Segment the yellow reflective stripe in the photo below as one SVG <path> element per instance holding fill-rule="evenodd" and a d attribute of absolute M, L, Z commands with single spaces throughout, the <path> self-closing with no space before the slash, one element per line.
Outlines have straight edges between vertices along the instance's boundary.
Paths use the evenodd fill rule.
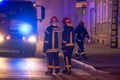
<path fill-rule="evenodd" d="M 73 37 L 72 32 L 70 32 L 70 43 L 65 44 L 65 46 L 74 46 L 74 43 L 72 41 L 72 35 Z"/>
<path fill-rule="evenodd" d="M 48 66 L 48 68 L 53 68 L 53 66 Z"/>
<path fill-rule="evenodd" d="M 74 43 L 69 43 L 64 46 L 74 46 Z"/>
<path fill-rule="evenodd" d="M 70 42 L 72 45 L 72 32 L 70 32 Z"/>
<path fill-rule="evenodd" d="M 69 67 L 70 69 L 71 65 L 67 65 L 64 67 Z"/>
<path fill-rule="evenodd" d="M 59 38 L 59 34 L 60 30 L 58 28 L 56 29 L 57 28 L 53 29 L 52 34 L 52 49 L 55 49 L 55 35 L 56 31 L 58 34 L 57 38 L 58 36 L 58 43 L 60 39 Z M 59 43 L 58 44 L 59 46 Z"/>
<path fill-rule="evenodd" d="M 47 49 L 46 53 L 47 52 L 59 52 L 59 49 Z"/>
<path fill-rule="evenodd" d="M 54 68 L 60 68 L 60 66 L 54 66 Z"/>
<path fill-rule="evenodd" d="M 54 43 L 55 43 L 54 41 L 55 37 L 54 39 L 55 34 L 54 36 L 54 29 L 52 32 L 52 49 L 54 49 Z"/>
<path fill-rule="evenodd" d="M 68 71 L 70 71 L 69 68 L 68 57 L 66 55 L 66 67 Z"/>
<path fill-rule="evenodd" d="M 60 68 L 60 66 L 48 66 L 48 68 Z"/>

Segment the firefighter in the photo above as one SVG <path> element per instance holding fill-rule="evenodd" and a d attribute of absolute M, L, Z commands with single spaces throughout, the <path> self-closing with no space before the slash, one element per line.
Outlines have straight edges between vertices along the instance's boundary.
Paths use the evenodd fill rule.
<path fill-rule="evenodd" d="M 79 24 L 75 30 L 75 38 L 78 45 L 78 50 L 75 55 L 79 57 L 81 54 L 82 59 L 84 60 L 88 59 L 88 58 L 84 52 L 84 48 L 85 38 L 88 38 L 88 41 L 90 41 L 88 33 L 85 27 L 84 28 L 84 24 L 82 20 L 79 22 Z"/>
<path fill-rule="evenodd" d="M 49 27 L 45 30 L 45 34 L 44 43 L 43 52 L 45 52 L 47 56 L 48 66 L 48 71 L 46 71 L 47 76 L 48 75 L 52 75 L 54 73 L 58 74 L 60 72 L 59 59 L 59 42 L 60 38 L 59 40 L 60 36 L 59 37 L 60 33 L 60 30 L 58 26 L 57 25 L 57 24 L 59 21 L 57 17 L 55 16 L 53 16 L 50 20 L 50 26 L 47 26 Z M 56 70 L 55 71 L 55 72 L 52 71 Z"/>
<path fill-rule="evenodd" d="M 69 18 L 63 18 L 62 23 L 63 23 L 63 27 L 64 29 L 62 33 L 62 48 L 64 56 L 65 66 L 65 70 L 63 70 L 63 73 L 67 74 L 71 74 L 71 58 L 74 47 L 74 29 L 71 24 L 71 22 Z"/>

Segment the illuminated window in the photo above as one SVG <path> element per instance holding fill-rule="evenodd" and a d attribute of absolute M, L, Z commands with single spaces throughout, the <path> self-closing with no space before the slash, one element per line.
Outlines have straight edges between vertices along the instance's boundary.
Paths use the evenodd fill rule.
<path fill-rule="evenodd" d="M 102 22 L 103 22 L 107 21 L 105 20 L 106 18 L 106 4 L 107 3 L 103 2 L 102 13 L 103 13 L 102 18 Z"/>
<path fill-rule="evenodd" d="M 102 11 L 102 6 L 103 8 L 102 4 L 102 1 L 100 1 L 100 10 L 99 15 L 100 13 L 99 17 L 100 19 L 100 24 L 102 21 L 102 15 L 103 17 Z"/>
<path fill-rule="evenodd" d="M 99 24 L 100 20 L 100 4 L 98 2 L 97 9 L 97 21 Z"/>
<path fill-rule="evenodd" d="M 109 3 L 108 7 L 109 5 L 108 10 L 108 17 L 109 21 L 111 21 L 112 15 L 112 5 L 111 7 L 112 3 L 112 0 L 110 0 Z"/>
<path fill-rule="evenodd" d="M 77 8 L 76 10 L 76 14 L 81 15 L 82 15 L 82 8 Z"/>

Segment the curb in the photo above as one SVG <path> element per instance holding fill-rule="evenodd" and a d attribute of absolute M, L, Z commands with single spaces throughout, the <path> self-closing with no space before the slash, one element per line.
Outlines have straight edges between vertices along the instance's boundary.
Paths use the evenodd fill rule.
<path fill-rule="evenodd" d="M 76 63 L 74 64 L 79 65 L 79 68 L 89 73 L 94 74 L 98 73 L 101 74 L 107 74 L 111 73 L 106 71 L 100 70 L 98 70 L 93 67 L 93 66 L 82 62 L 74 59 L 72 59 L 72 63 Z"/>

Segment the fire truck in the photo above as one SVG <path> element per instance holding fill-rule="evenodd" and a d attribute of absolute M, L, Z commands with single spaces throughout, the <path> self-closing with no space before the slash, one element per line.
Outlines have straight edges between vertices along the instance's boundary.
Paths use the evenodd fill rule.
<path fill-rule="evenodd" d="M 44 7 L 40 5 L 36 5 L 35 2 L 30 1 L 16 0 L 0 0 L 0 50 L 6 50 L 10 51 L 10 50 L 12 51 L 13 50 L 17 52 L 21 55 L 28 55 L 35 56 L 37 40 L 38 40 L 37 35 L 38 37 L 37 28 L 37 21 L 39 20 L 41 22 L 45 17 L 45 9 Z M 41 12 L 41 17 L 42 18 L 38 19 L 37 15 L 38 17 L 37 11 L 38 7 L 37 9 L 38 6 Z"/>

